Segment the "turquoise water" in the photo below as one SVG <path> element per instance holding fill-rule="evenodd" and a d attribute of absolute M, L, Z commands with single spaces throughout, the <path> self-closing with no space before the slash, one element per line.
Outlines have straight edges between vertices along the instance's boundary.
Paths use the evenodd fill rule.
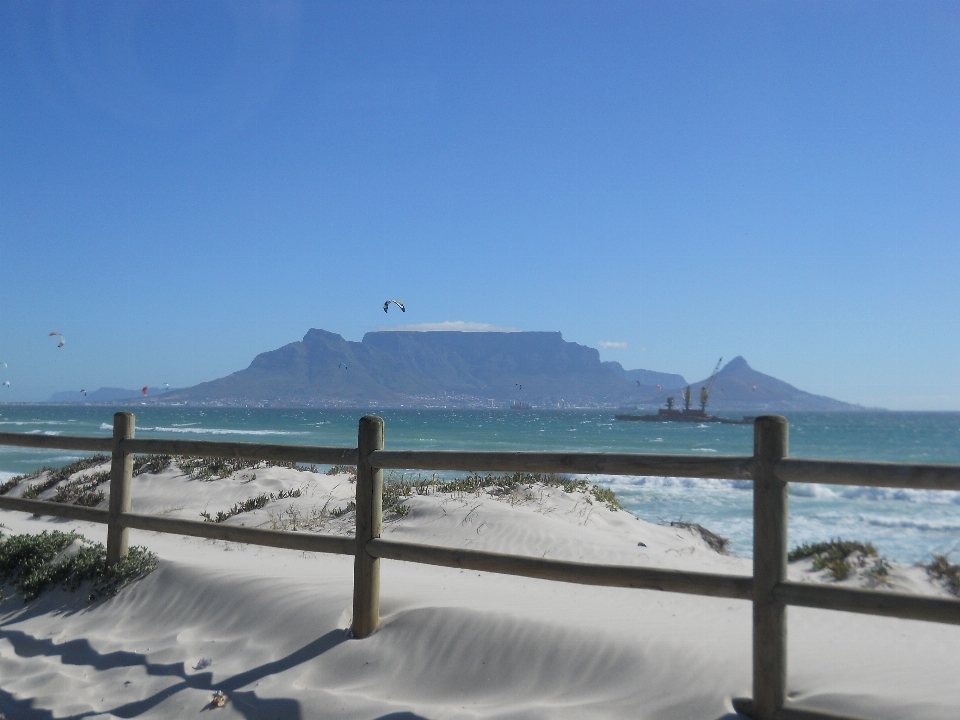
<path fill-rule="evenodd" d="M 748 455 L 752 453 L 752 427 L 748 425 L 657 424 L 614 421 L 614 411 L 377 410 L 385 421 L 385 445 L 393 449 L 556 450 Z M 960 493 L 807 485 L 791 485 L 790 540 L 792 545 L 840 536 L 874 542 L 883 555 L 906 562 L 920 561 L 937 552 L 960 556 Z M 960 463 L 960 413 L 875 413 L 819 414 L 799 413 L 790 415 L 790 454 L 795 457 L 922 462 Z M 355 445 L 359 410 L 195 408 L 131 407 L 137 415 L 137 436 L 330 445 Z M 641 518 L 661 523 L 679 519 L 699 523 L 731 539 L 734 553 L 751 556 L 751 483 L 678 478 L 592 476 L 591 481 L 614 488 L 627 508 Z M 0 431 L 77 435 L 109 435 L 114 408 L 59 406 L 0 406 Z M 77 452 L 29 450 L 0 446 L 0 479 L 47 464 L 62 465 L 80 456 Z"/>

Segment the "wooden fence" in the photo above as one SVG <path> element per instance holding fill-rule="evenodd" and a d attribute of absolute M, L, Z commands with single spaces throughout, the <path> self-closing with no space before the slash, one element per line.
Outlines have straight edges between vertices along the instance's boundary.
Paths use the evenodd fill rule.
<path fill-rule="evenodd" d="M 788 423 L 782 416 L 762 416 L 754 422 L 754 455 L 704 458 L 676 455 L 598 453 L 411 451 L 384 450 L 383 419 L 372 415 L 360 419 L 357 447 L 329 447 L 135 438 L 135 419 L 132 413 L 117 412 L 111 438 L 0 433 L 0 445 L 112 453 L 109 508 L 104 510 L 0 495 L 0 508 L 107 524 L 107 563 L 113 563 L 126 554 L 129 528 L 306 551 L 355 555 L 352 635 L 367 638 L 379 625 L 380 560 L 387 559 L 591 585 L 637 588 L 748 600 L 753 602 L 753 697 L 734 700 L 736 710 L 757 720 L 851 720 L 834 715 L 787 705 L 786 606 L 794 605 L 960 625 L 960 600 L 787 581 L 788 482 L 818 483 L 960 491 L 960 466 L 952 465 L 806 460 L 788 458 Z M 536 472 L 661 476 L 754 480 L 754 556 L 752 577 L 627 566 L 591 564 L 385 540 L 381 538 L 383 469 Z M 199 456 L 357 466 L 355 538 L 249 528 L 131 513 L 131 484 L 134 453 Z"/>

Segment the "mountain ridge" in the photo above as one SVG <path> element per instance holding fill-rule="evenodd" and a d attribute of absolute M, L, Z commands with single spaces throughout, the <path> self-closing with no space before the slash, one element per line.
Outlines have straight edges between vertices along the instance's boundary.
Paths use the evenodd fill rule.
<path fill-rule="evenodd" d="M 256 356 L 247 368 L 217 379 L 165 394 L 160 402 L 190 402 L 199 404 L 356 407 L 502 407 L 521 403 L 538 407 L 608 407 L 663 404 L 669 395 L 678 399 L 685 382 L 681 375 L 645 370 L 625 370 L 619 363 L 601 361 L 598 349 L 563 340 L 561 332 L 534 332 L 380 331 L 366 333 L 360 342 L 348 341 L 338 334 L 311 328 L 302 339 Z M 865 408 L 797 389 L 788 383 L 754 370 L 740 355 L 722 368 L 715 377 L 707 411 L 851 411 Z M 710 378 L 690 385 L 696 399 Z"/>

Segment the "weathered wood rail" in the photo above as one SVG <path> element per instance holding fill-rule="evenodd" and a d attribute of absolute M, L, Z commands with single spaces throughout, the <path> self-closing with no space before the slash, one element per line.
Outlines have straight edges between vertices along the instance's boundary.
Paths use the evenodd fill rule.
<path fill-rule="evenodd" d="M 367 638 L 379 625 L 380 561 L 384 559 L 482 571 L 581 584 L 666 591 L 753 601 L 753 697 L 734 700 L 736 710 L 757 720 L 854 720 L 787 704 L 787 642 L 786 607 L 792 605 L 960 625 L 960 600 L 792 582 L 787 580 L 788 482 L 837 484 L 960 491 L 960 465 L 805 460 L 788 458 L 788 423 L 782 416 L 765 416 L 755 419 L 753 455 L 705 458 L 676 455 L 588 453 L 419 451 L 385 451 L 383 420 L 373 415 L 360 419 L 357 447 L 330 447 L 135 438 L 135 417 L 127 412 L 115 414 L 113 437 L 77 437 L 0 433 L 0 445 L 112 453 L 109 509 L 90 508 L 0 495 L 0 508 L 108 525 L 107 559 L 111 564 L 126 554 L 129 528 L 304 551 L 354 555 L 353 636 Z M 754 480 L 754 556 L 752 577 L 575 562 L 386 540 L 381 538 L 383 469 L 542 472 L 736 479 Z M 220 457 L 358 467 L 356 537 L 268 530 L 131 513 L 133 453 Z"/>

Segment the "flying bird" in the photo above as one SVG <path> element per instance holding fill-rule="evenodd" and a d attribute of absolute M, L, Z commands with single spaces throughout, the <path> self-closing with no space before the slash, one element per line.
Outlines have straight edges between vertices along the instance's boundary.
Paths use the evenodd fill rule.
<path fill-rule="evenodd" d="M 58 332 L 50 332 L 47 337 L 52 337 L 56 336 L 60 338 L 57 346 L 59 349 L 65 345 L 65 340 L 62 334 Z"/>
<path fill-rule="evenodd" d="M 390 303 L 394 303 L 398 307 L 399 307 L 401 311 L 405 313 L 405 308 L 402 302 L 395 300 L 388 300 L 384 302 L 383 309 L 386 314 L 388 312 L 388 308 Z"/>

